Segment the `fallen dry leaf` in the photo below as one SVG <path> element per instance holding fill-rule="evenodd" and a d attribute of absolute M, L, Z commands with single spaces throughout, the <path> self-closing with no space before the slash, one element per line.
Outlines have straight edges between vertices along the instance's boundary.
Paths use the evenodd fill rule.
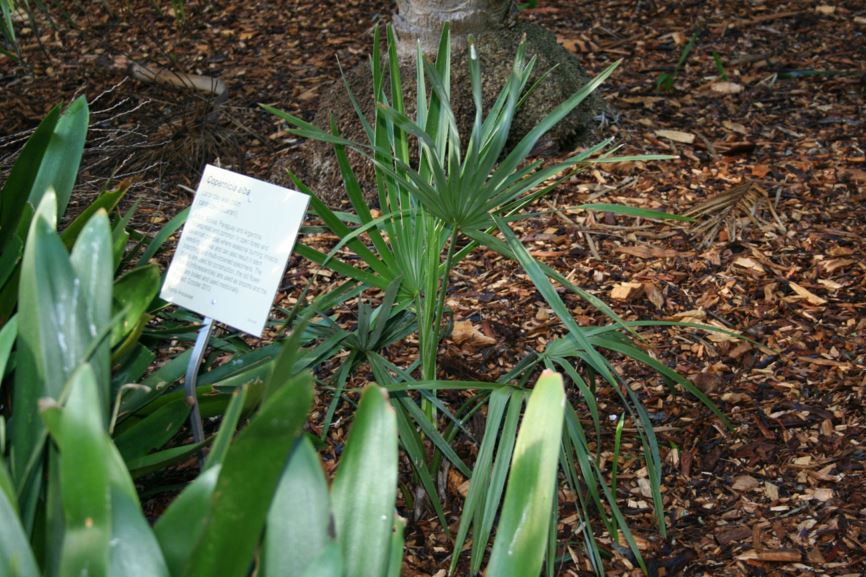
<path fill-rule="evenodd" d="M 745 540 L 752 536 L 752 532 L 750 528 L 744 525 L 731 526 L 733 527 L 724 526 L 721 528 L 716 530 L 715 537 L 718 543 L 723 546 L 726 546 L 732 543 Z"/>
<path fill-rule="evenodd" d="M 705 311 L 701 309 L 694 310 L 690 310 L 674 314 L 664 320 L 680 322 L 695 323 L 705 323 L 707 316 Z"/>
<path fill-rule="evenodd" d="M 645 293 L 649 301 L 658 309 L 660 309 L 664 306 L 665 298 L 658 286 L 654 283 L 648 282 L 644 282 L 642 286 Z"/>
<path fill-rule="evenodd" d="M 637 481 L 639 490 L 641 495 L 646 498 L 652 498 L 652 490 L 651 485 L 648 479 L 644 478 L 639 478 Z"/>
<path fill-rule="evenodd" d="M 765 164 L 757 164 L 752 167 L 751 170 L 752 177 L 759 179 L 766 177 L 770 171 L 770 167 Z"/>
<path fill-rule="evenodd" d="M 479 346 L 489 346 L 496 343 L 496 339 L 485 335 L 473 325 L 471 321 L 465 320 L 455 322 L 451 337 L 452 341 L 458 344 L 467 344 Z"/>
<path fill-rule="evenodd" d="M 751 491 L 759 486 L 759 481 L 753 477 L 746 475 L 742 475 L 735 477 L 734 482 L 731 487 L 734 491 Z"/>

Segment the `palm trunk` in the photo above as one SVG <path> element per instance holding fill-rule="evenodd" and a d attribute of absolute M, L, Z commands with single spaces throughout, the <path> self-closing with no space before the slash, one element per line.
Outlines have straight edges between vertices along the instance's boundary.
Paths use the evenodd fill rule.
<path fill-rule="evenodd" d="M 398 12 L 394 19 L 394 25 L 398 35 L 401 54 L 413 54 L 419 41 L 423 51 L 428 54 L 436 53 L 442 28 L 446 23 L 450 25 L 453 48 L 458 49 L 465 45 L 467 36 L 504 27 L 515 11 L 514 0 L 397 0 Z"/>

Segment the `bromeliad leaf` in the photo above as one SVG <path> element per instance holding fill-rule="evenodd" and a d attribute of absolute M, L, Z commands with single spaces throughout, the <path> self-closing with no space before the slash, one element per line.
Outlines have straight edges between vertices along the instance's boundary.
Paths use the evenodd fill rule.
<path fill-rule="evenodd" d="M 31 551 L 28 539 L 21 524 L 16 510 L 5 492 L 0 491 L 0 574 L 10 577 L 40 577 L 38 567 Z"/>
<path fill-rule="evenodd" d="M 36 176 L 30 189 L 29 202 L 34 206 L 38 206 L 47 191 L 53 190 L 57 197 L 59 214 L 64 214 L 71 195 L 83 151 L 89 119 L 89 110 L 85 97 L 80 97 L 67 107 L 57 122 L 47 145 Z"/>
<path fill-rule="evenodd" d="M 268 514 L 263 563 L 265 577 L 279 577 L 290 566 L 295 573 L 303 575 L 324 553 L 329 559 L 334 553 L 325 553 L 334 536 L 329 534 L 331 517 L 327 483 L 318 456 L 309 439 L 305 437 L 297 443 L 283 472 Z M 335 555 L 341 555 L 338 547 Z"/>
<path fill-rule="evenodd" d="M 562 377 L 556 373 L 547 371 L 542 374 L 531 395 L 517 439 L 502 513 L 487 573 L 499 577 L 532 577 L 540 574 L 549 534 L 549 522 L 555 497 L 558 462 L 565 406 L 565 396 Z"/>
<path fill-rule="evenodd" d="M 250 423 L 240 434 L 226 455 L 213 496 L 211 508 L 202 534 L 183 573 L 187 577 L 205 577 L 219 574 L 228 577 L 241 577 L 246 574 L 264 525 L 269 505 L 290 450 L 294 444 L 304 422 L 312 400 L 312 378 L 307 372 L 293 378 L 270 396 Z"/>
<path fill-rule="evenodd" d="M 382 577 L 389 563 L 389 554 L 397 486 L 397 430 L 396 417 L 384 390 L 369 384 L 363 392 L 332 488 L 332 498 L 335 527 L 345 563 L 346 574 L 355 577 Z"/>
<path fill-rule="evenodd" d="M 93 337 L 81 288 L 81 282 L 54 227 L 56 220 L 56 200 L 53 192 L 46 193 L 31 225 L 22 263 L 19 296 L 17 363 L 15 378 L 16 417 L 13 422 L 13 450 L 12 469 L 19 489 L 23 486 L 26 467 L 44 429 L 38 417 L 38 399 L 44 396 L 58 398 L 61 390 L 69 377 L 85 358 Z"/>
<path fill-rule="evenodd" d="M 72 577 L 82 575 L 101 577 L 108 574 L 111 527 L 111 516 L 108 457 L 100 408 L 101 403 L 95 374 L 90 364 L 83 364 L 70 378 L 69 399 L 65 406 L 56 440 L 61 452 L 59 481 L 65 524 L 65 531 L 60 559 L 60 575 Z"/>

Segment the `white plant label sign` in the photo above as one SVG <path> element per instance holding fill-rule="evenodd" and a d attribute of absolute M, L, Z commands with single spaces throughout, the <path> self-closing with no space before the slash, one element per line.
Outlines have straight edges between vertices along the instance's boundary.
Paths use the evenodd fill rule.
<path fill-rule="evenodd" d="M 165 300 L 250 334 L 261 337 L 278 287 L 304 217 L 309 199 L 308 195 L 209 165 L 204 171 L 160 295 Z"/>

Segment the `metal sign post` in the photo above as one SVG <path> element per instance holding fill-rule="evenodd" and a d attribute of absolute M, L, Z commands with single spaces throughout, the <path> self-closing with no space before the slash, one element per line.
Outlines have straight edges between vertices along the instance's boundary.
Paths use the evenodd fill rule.
<path fill-rule="evenodd" d="M 196 339 L 186 372 L 184 384 L 187 404 L 191 407 L 190 421 L 194 442 L 198 444 L 204 441 L 203 423 L 197 398 L 196 389 L 198 374 L 213 327 L 214 322 L 212 318 L 205 317 Z"/>

